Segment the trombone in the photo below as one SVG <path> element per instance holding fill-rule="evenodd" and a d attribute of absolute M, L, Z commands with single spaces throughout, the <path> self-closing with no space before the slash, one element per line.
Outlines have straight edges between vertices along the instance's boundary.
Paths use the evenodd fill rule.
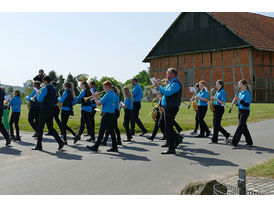
<path fill-rule="evenodd" d="M 95 94 L 97 98 L 97 99 L 101 99 L 101 98 L 104 93 L 104 91 L 100 91 L 102 92 L 96 92 Z M 90 97 L 84 97 L 84 101 L 86 102 L 92 100 L 94 100 L 93 96 L 88 96 Z"/>

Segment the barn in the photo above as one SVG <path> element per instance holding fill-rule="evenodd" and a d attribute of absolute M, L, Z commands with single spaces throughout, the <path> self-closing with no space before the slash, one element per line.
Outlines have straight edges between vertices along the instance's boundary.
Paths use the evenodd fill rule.
<path fill-rule="evenodd" d="M 164 79 L 167 68 L 172 67 L 178 69 L 179 79 L 183 85 L 183 99 L 186 100 L 192 96 L 188 88 L 201 80 L 206 80 L 208 89 L 214 87 L 216 80 L 220 79 L 224 81 L 228 100 L 232 99 L 237 91 L 237 84 L 239 80 L 244 79 L 249 81 L 253 102 L 274 102 L 274 83 L 273 79 L 274 75 L 273 67 L 274 61 L 274 18 L 247 12 L 183 12 L 176 19 L 152 49 L 143 61 L 144 62 L 150 63 L 150 75 L 159 79 Z"/>

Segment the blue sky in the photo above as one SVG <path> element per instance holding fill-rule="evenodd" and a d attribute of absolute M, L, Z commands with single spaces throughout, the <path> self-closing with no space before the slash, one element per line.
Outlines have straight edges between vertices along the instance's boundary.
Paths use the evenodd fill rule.
<path fill-rule="evenodd" d="M 82 73 L 87 73 L 91 76 L 101 77 L 106 76 L 114 77 L 120 81 L 125 81 L 142 70 L 147 68 L 149 64 L 142 63 L 143 59 L 178 15 L 180 13 L 0 13 L 0 26 L 1 30 L 0 35 L 0 82 L 6 84 L 17 85 L 21 86 L 26 80 L 31 79 L 41 67 L 47 71 L 54 69 L 58 73 L 66 76 L 69 72 L 75 75 Z M 274 17 L 274 13 L 262 13 Z"/>

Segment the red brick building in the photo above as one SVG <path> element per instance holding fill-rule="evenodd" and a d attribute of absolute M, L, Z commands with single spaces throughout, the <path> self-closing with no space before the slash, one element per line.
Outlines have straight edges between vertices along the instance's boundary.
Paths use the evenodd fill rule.
<path fill-rule="evenodd" d="M 144 60 L 144 62 L 149 62 L 151 69 L 151 77 L 155 77 L 160 79 L 164 78 L 167 68 L 172 67 L 178 69 L 179 78 L 183 85 L 183 99 L 188 99 L 192 96 L 189 91 L 189 86 L 193 86 L 197 82 L 202 79 L 206 81 L 210 90 L 215 84 L 216 80 L 221 79 L 225 82 L 225 88 L 228 99 L 232 99 L 237 89 L 238 80 L 245 78 L 249 82 L 253 98 L 253 102 L 274 102 L 274 73 L 273 69 L 274 61 L 274 18 L 251 13 L 241 12 L 230 13 L 230 12 L 211 13 L 201 12 L 181 13 L 153 48 Z"/>

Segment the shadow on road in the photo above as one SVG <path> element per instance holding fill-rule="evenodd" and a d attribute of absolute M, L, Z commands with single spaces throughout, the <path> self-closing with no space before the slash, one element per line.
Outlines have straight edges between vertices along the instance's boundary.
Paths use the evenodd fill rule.
<path fill-rule="evenodd" d="M 133 140 L 132 142 L 128 142 L 129 145 L 134 144 L 139 144 L 147 146 L 159 146 L 159 144 L 151 142 L 137 142 Z"/>
<path fill-rule="evenodd" d="M 185 147 L 184 146 L 183 150 L 188 152 L 197 153 L 212 155 L 221 155 L 218 153 L 216 153 L 212 151 L 205 149 L 197 149 Z M 182 150 L 182 146 L 177 149 L 180 149 L 181 148 Z"/>
<path fill-rule="evenodd" d="M 36 145 L 36 144 L 23 141 L 19 141 L 21 142 L 15 142 L 18 144 L 24 146 L 30 146 L 31 147 Z"/>
<path fill-rule="evenodd" d="M 117 159 L 121 159 L 125 161 L 127 160 L 140 161 L 151 161 L 151 160 L 144 156 L 135 155 L 133 154 L 129 154 L 121 152 L 117 153 L 100 153 L 103 154 L 108 155 L 112 157 L 113 158 Z"/>
<path fill-rule="evenodd" d="M 123 149 L 128 150 L 133 150 L 135 151 L 146 152 L 150 150 L 144 148 L 136 147 L 129 145 L 131 146 L 128 146 L 124 144 L 122 146 Z"/>
<path fill-rule="evenodd" d="M 82 160 L 82 157 L 84 156 L 72 154 L 67 153 L 64 151 L 58 151 L 55 153 L 50 152 L 46 151 L 43 150 L 42 152 L 50 155 L 55 156 L 58 158 L 68 160 Z"/>
<path fill-rule="evenodd" d="M 188 155 L 188 153 L 183 152 L 181 153 L 177 153 L 176 156 L 185 158 L 186 159 L 197 162 L 195 163 L 190 163 L 193 164 L 199 164 L 203 166 L 209 167 L 210 166 L 228 166 L 237 167 L 238 165 L 233 163 L 227 160 L 217 159 L 215 158 L 201 157 L 193 155 L 193 156 Z"/>
<path fill-rule="evenodd" d="M 251 147 L 245 146 L 245 149 L 252 150 L 254 151 L 258 154 L 262 154 L 263 152 L 267 152 L 273 154 L 274 153 L 274 149 L 263 147 L 257 146 L 253 146 Z"/>
<path fill-rule="evenodd" d="M 21 155 L 22 151 L 15 149 L 11 147 L 2 147 L 1 149 L 0 147 L 0 152 L 1 154 L 14 155 L 18 156 Z"/>

